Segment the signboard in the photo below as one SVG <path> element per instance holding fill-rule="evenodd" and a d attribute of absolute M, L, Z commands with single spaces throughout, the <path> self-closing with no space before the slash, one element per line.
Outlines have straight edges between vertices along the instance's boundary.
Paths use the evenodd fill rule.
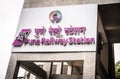
<path fill-rule="evenodd" d="M 13 42 L 13 47 L 12 52 L 65 52 L 84 51 L 96 51 L 96 47 L 97 23 L 97 5 L 95 4 L 89 4 L 85 5 L 81 5 L 67 6 L 49 7 L 37 8 L 33 8 L 23 9 L 21 15 L 19 22 L 17 31 L 15 36 L 15 40 Z"/>

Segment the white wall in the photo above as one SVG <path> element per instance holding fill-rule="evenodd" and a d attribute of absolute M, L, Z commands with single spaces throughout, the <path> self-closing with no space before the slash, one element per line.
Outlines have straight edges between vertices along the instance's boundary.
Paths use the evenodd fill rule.
<path fill-rule="evenodd" d="M 120 61 L 120 43 L 115 43 L 114 46 L 114 53 L 115 59 L 115 63 L 119 61 Z"/>
<path fill-rule="evenodd" d="M 5 79 L 6 72 L 10 56 L 11 52 L 12 43 L 14 39 L 15 34 L 18 22 L 20 13 L 21 11 L 24 0 L 0 0 L 0 79 Z"/>

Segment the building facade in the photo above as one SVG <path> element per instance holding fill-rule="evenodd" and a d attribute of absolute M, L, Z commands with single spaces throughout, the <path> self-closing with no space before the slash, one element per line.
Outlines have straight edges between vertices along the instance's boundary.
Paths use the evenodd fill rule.
<path fill-rule="evenodd" d="M 112 39 L 108 33 L 109 33 L 114 30 L 116 31 L 116 28 L 112 27 L 115 26 L 112 24 L 118 25 L 119 26 L 120 24 L 118 22 L 120 19 L 119 17 L 113 16 L 112 20 L 113 19 L 114 21 L 114 17 L 118 19 L 113 23 L 112 22 L 108 20 L 106 22 L 106 18 L 108 19 L 107 17 L 103 17 L 106 15 L 104 13 L 105 11 L 107 16 L 107 12 L 112 11 L 108 9 L 114 9 L 115 11 L 119 10 L 117 9 L 120 5 L 117 3 L 120 3 L 120 1 L 118 0 L 53 0 L 55 1 L 51 0 L 25 0 L 23 7 L 23 9 L 36 8 L 43 7 L 41 8 L 48 7 L 65 6 L 89 4 L 98 4 L 97 23 L 97 27 L 96 32 L 97 30 L 96 37 L 96 46 L 95 51 L 89 51 L 90 49 L 86 47 L 86 51 L 82 52 L 77 51 L 77 52 L 70 51 L 64 52 L 64 49 L 62 52 L 54 53 L 54 51 L 50 52 L 45 52 L 41 53 L 37 52 L 30 52 L 32 51 L 26 52 L 22 52 L 18 51 L 18 52 L 13 51 L 11 54 L 10 62 L 9 63 L 8 70 L 6 75 L 6 79 L 50 79 L 114 79 L 114 61 L 112 49 L 112 44 L 116 42 L 119 42 L 119 38 L 117 37 L 118 40 L 114 39 Z M 26 71 L 25 76 L 18 78 L 17 76 L 19 69 L 19 67 L 22 67 L 27 70 Z M 120 11 L 114 13 L 114 15 L 118 14 Z M 110 16 L 109 14 L 108 18 Z M 110 27 L 108 26 L 111 25 Z M 120 27 L 117 27 L 118 28 L 120 28 Z"/>

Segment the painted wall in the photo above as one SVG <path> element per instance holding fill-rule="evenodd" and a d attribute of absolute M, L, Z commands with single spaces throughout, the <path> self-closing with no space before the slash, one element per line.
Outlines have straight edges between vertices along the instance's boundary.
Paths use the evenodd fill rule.
<path fill-rule="evenodd" d="M 50 7 L 39 8 L 35 8 L 23 9 L 21 15 L 19 22 L 18 27 L 16 34 L 16 37 L 14 43 L 15 46 L 13 47 L 12 52 L 50 52 L 57 52 L 55 51 L 62 52 L 66 52 L 71 51 L 69 52 L 76 51 L 96 51 L 97 27 L 97 5 L 95 4 L 87 4 L 89 5 L 84 5 L 68 6 Z M 53 17 L 54 16 L 50 16 L 50 13 L 55 10 L 59 10 L 61 13 L 61 21 L 57 23 L 53 23 L 51 22 L 49 17 Z M 21 31 L 23 32 L 20 31 L 24 29 L 30 29 L 31 33 L 27 36 L 26 34 L 26 37 L 23 33 L 23 36 L 22 33 L 26 31 L 27 30 Z M 36 34 L 36 30 L 34 29 L 41 29 L 45 30 L 45 32 L 41 34 L 42 31 L 38 31 L 41 33 Z M 33 39 L 37 41 L 38 41 L 39 45 L 33 44 L 36 42 L 32 42 Z M 16 48 L 16 44 L 18 44 L 18 43 L 22 43 L 24 44 L 17 47 Z M 28 40 L 27 43 L 24 42 L 25 40 L 26 39 Z M 58 41 L 56 45 L 56 40 Z M 25 37 L 25 38 L 24 40 L 23 37 Z M 57 31 L 58 33 L 55 32 Z M 19 33 L 21 32 L 21 34 Z M 71 29 L 73 30 L 70 30 Z M 60 40 L 62 41 L 59 41 Z"/>

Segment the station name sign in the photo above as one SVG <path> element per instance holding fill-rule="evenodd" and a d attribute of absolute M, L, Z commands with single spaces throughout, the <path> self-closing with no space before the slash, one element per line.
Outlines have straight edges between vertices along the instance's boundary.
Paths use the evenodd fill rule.
<path fill-rule="evenodd" d="M 28 44 L 32 46 L 35 45 L 61 45 L 66 46 L 67 44 L 72 45 L 81 45 L 88 44 L 86 45 L 95 44 L 95 38 L 93 37 L 86 37 L 85 35 L 86 29 L 87 31 L 86 27 L 81 27 L 83 26 L 77 27 L 73 27 L 71 24 L 70 27 L 66 27 L 63 29 L 59 26 L 56 28 L 55 28 L 51 26 L 50 26 L 47 30 L 44 26 L 40 28 L 35 28 L 34 31 L 35 32 L 34 35 L 35 33 L 34 37 L 35 37 L 34 39 L 30 39 L 28 38 L 30 33 L 32 32 L 31 29 L 22 29 L 20 33 L 19 31 L 19 35 L 16 38 L 13 43 L 13 46 L 19 46 L 17 47 L 24 45 L 22 44 L 26 45 Z M 68 35 L 68 38 L 65 38 L 63 34 L 62 33 L 61 35 L 62 31 L 66 32 L 64 33 L 67 37 Z M 46 33 L 49 33 L 50 37 L 51 38 L 46 38 Z M 78 36 L 79 37 L 74 37 L 74 36 Z M 82 34 L 82 38 L 81 36 Z M 41 37 L 42 35 L 42 39 Z"/>

